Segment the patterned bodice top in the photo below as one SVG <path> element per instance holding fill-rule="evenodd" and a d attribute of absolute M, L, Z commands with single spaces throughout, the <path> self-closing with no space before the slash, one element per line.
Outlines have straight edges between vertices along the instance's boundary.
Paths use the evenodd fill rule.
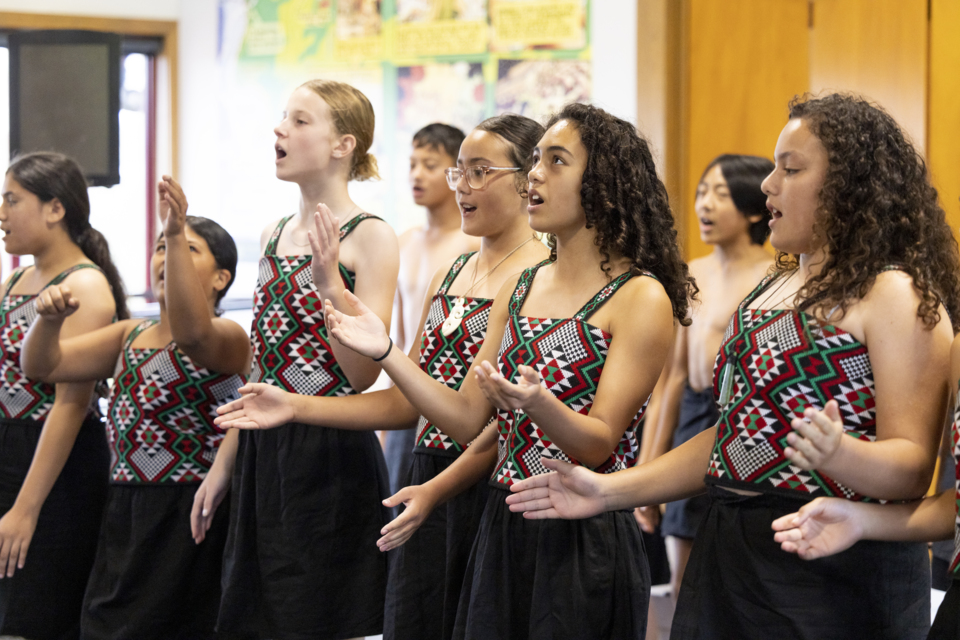
<path fill-rule="evenodd" d="M 313 396 L 343 396 L 355 393 L 343 371 L 335 359 L 329 341 L 323 313 L 323 303 L 313 281 L 312 268 L 312 255 L 292 256 L 276 256 L 276 247 L 283 228 L 293 216 L 282 219 L 266 245 L 264 255 L 260 260 L 258 281 L 255 293 L 251 337 L 253 356 L 251 381 L 269 383 L 289 392 Z M 364 220 L 378 217 L 361 212 L 340 229 L 341 242 Z M 347 289 L 354 291 L 355 274 L 339 264 L 340 275 Z"/>
<path fill-rule="evenodd" d="M 42 423 L 53 406 L 55 398 L 55 385 L 29 379 L 23 373 L 20 362 L 23 341 L 30 326 L 37 316 L 35 301 L 37 295 L 14 295 L 6 292 L 0 304 L 0 338 L 3 350 L 0 364 L 0 419 L 19 419 L 36 421 Z M 78 264 L 55 276 L 46 286 L 59 284 L 75 271 L 86 268 L 100 269 L 92 264 Z M 27 269 L 14 271 L 5 292 L 11 291 Z M 95 411 L 93 402 L 91 411 Z"/>
<path fill-rule="evenodd" d="M 572 410 L 585 415 L 590 413 L 612 336 L 587 322 L 591 315 L 634 275 L 628 272 L 616 278 L 602 289 L 571 318 L 549 319 L 521 316 L 520 312 L 538 270 L 546 261 L 523 272 L 509 301 L 509 318 L 498 354 L 499 373 L 507 380 L 512 382 L 519 378 L 519 365 L 530 366 L 538 372 L 543 386 Z M 542 429 L 523 411 L 498 410 L 496 416 L 498 432 L 498 460 L 490 482 L 492 486 L 505 488 L 518 481 L 547 472 L 540 457 L 549 457 L 579 464 L 556 446 Z M 646 400 L 608 459 L 594 470 L 600 473 L 610 473 L 635 466 L 639 452 L 639 426 L 647 404 Z"/>
<path fill-rule="evenodd" d="M 861 501 L 869 499 L 821 473 L 802 469 L 791 464 L 784 454 L 793 418 L 801 418 L 807 406 L 820 411 L 831 398 L 837 400 L 846 436 L 875 441 L 876 431 L 874 377 L 866 346 L 844 330 L 832 325 L 819 323 L 813 316 L 801 311 L 752 309 L 746 308 L 778 278 L 775 274 L 766 278 L 741 303 L 732 317 L 722 342 L 714 367 L 714 396 L 721 405 L 716 437 L 705 479 L 706 483 L 761 492 L 807 497 L 832 496 Z M 729 388 L 727 403 L 722 403 L 725 377 Z"/>
<path fill-rule="evenodd" d="M 213 424 L 217 407 L 240 397 L 237 391 L 244 383 L 243 376 L 221 374 L 198 366 L 172 342 L 162 349 L 132 348 L 132 343 L 144 330 L 156 324 L 157 320 L 147 320 L 135 327 L 126 339 L 118 360 L 108 404 L 107 437 L 111 454 L 111 482 L 121 484 L 148 484 L 199 483 L 206 477 L 223 437 L 223 431 Z"/>
<path fill-rule="evenodd" d="M 454 263 L 432 300 L 421 338 L 420 361 L 421 369 L 435 379 L 456 390 L 462 384 L 485 338 L 492 300 L 481 298 L 462 298 L 463 314 L 460 324 L 446 337 L 442 330 L 445 320 L 449 317 L 459 298 L 448 294 L 448 290 L 465 264 L 475 251 L 460 256 Z M 417 430 L 414 450 L 437 455 L 458 456 L 464 448 L 421 415 Z"/>
<path fill-rule="evenodd" d="M 955 505 L 958 510 L 955 520 L 955 542 L 953 558 L 950 564 L 949 571 L 954 578 L 960 578 L 960 390 L 959 388 L 954 411 L 954 417 L 951 428 L 951 436 L 952 454 L 954 458 L 955 466 Z"/>

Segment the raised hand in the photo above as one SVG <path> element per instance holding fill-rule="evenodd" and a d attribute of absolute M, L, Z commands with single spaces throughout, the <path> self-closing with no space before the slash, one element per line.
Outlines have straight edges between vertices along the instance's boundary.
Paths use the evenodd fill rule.
<path fill-rule="evenodd" d="M 188 204 L 184 193 L 180 185 L 170 176 L 164 175 L 158 184 L 159 206 L 159 216 L 164 228 L 163 232 L 165 237 L 170 237 L 182 233 L 185 226 Z"/>
<path fill-rule="evenodd" d="M 838 403 L 834 400 L 829 400 L 822 412 L 807 408 L 804 412 L 804 419 L 794 418 L 791 424 L 794 432 L 787 435 L 788 446 L 784 451 L 785 456 L 795 465 L 806 470 L 812 470 L 822 467 L 837 451 L 841 445 L 843 434 L 843 425 L 840 417 Z"/>
<path fill-rule="evenodd" d="M 491 363 L 484 361 L 477 369 L 477 380 L 481 389 L 491 404 L 500 409 L 509 410 L 519 410 L 529 407 L 539 396 L 543 391 L 540 382 L 540 375 L 532 368 L 521 364 L 518 370 L 520 376 L 515 383 L 507 381 L 494 367 Z"/>
<path fill-rule="evenodd" d="M 784 551 L 796 554 L 807 561 L 835 554 L 849 548 L 862 538 L 862 527 L 858 518 L 857 505 L 849 500 L 838 498 L 818 498 L 803 506 L 798 512 L 789 514 L 774 521 L 771 526 L 777 532 L 774 537 Z"/>
<path fill-rule="evenodd" d="M 549 458 L 541 458 L 541 462 L 556 473 L 541 474 L 511 485 L 512 494 L 505 499 L 512 512 L 523 512 L 523 517 L 530 519 L 581 519 L 593 516 L 606 511 L 606 504 L 602 492 L 602 486 L 605 479 L 603 475 L 595 473 L 581 466 Z"/>
<path fill-rule="evenodd" d="M 231 475 L 222 472 L 222 467 L 214 465 L 210 470 L 195 494 L 190 517 L 191 533 L 196 544 L 200 544 L 204 539 L 206 534 L 210 527 L 217 509 L 226 495 L 231 485 Z"/>
<path fill-rule="evenodd" d="M 222 428 L 257 429 L 267 429 L 276 427 L 293 421 L 294 411 L 289 393 L 271 385 L 260 383 L 248 383 L 238 390 L 241 395 L 239 399 L 218 407 L 218 416 L 213 422 Z"/>
<path fill-rule="evenodd" d="M 343 284 L 339 271 L 339 220 L 324 203 L 317 206 L 317 211 L 314 215 L 314 230 L 307 231 L 312 253 L 312 273 L 315 287 L 325 296 L 330 296 L 330 287 L 337 287 L 342 288 Z"/>
<path fill-rule="evenodd" d="M 14 576 L 16 569 L 23 569 L 27 556 L 28 549 L 37 524 L 37 515 L 21 511 L 15 506 L 0 519 L 0 578 Z"/>
<path fill-rule="evenodd" d="M 324 316 L 328 332 L 343 345 L 362 355 L 373 358 L 381 357 L 387 350 L 390 345 L 390 339 L 383 321 L 375 313 L 365 306 L 361 300 L 350 291 L 345 291 L 343 296 L 358 314 L 353 316 L 344 314 L 336 310 L 330 300 L 325 300 Z"/>
<path fill-rule="evenodd" d="M 402 503 L 405 507 L 401 514 L 381 529 L 382 536 L 376 543 L 381 552 L 385 552 L 403 545 L 419 528 L 436 506 L 435 499 L 432 492 L 423 485 L 414 485 L 403 488 L 394 495 L 383 501 L 384 505 L 392 508 Z"/>
<path fill-rule="evenodd" d="M 35 300 L 35 307 L 38 315 L 48 320 L 63 321 L 80 307 L 80 301 L 73 297 L 69 287 L 65 285 L 51 285 L 42 291 Z"/>

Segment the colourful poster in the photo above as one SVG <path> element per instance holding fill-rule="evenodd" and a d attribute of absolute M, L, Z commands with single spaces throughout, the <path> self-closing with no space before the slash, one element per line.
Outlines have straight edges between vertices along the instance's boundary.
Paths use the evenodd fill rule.
<path fill-rule="evenodd" d="M 510 110 L 542 121 L 566 103 L 591 99 L 589 20 L 590 0 L 219 0 L 226 31 L 233 34 L 220 43 L 225 87 L 234 98 L 223 107 L 221 140 L 231 173 L 242 174 L 251 186 L 264 181 L 264 186 L 230 201 L 237 209 L 255 203 L 260 210 L 281 193 L 289 193 L 289 185 L 278 185 L 266 165 L 271 155 L 270 128 L 278 119 L 291 89 L 309 78 L 328 77 L 354 84 L 369 96 L 377 117 L 374 151 L 379 160 L 382 181 L 351 184 L 351 191 L 362 206 L 392 222 L 399 231 L 419 221 L 422 213 L 410 200 L 407 178 L 411 136 L 422 126 L 439 120 L 468 130 L 485 118 Z M 254 148 L 262 150 L 264 160 L 250 163 Z M 259 123 L 256 136 L 250 134 L 255 122 Z M 251 244 L 247 252 L 254 255 L 258 249 Z"/>

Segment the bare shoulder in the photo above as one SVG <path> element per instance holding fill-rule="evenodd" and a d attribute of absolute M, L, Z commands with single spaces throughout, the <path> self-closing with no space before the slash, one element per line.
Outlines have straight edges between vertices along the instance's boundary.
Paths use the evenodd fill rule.
<path fill-rule="evenodd" d="M 392 226 L 384 220 L 377 218 L 367 218 L 357 225 L 351 235 L 353 236 L 363 244 L 371 243 L 379 246 L 382 243 L 386 243 L 394 248 L 398 247 L 398 238 Z"/>
<path fill-rule="evenodd" d="M 872 287 L 858 304 L 865 317 L 865 324 L 878 326 L 897 324 L 903 326 L 924 322 L 917 314 L 921 298 L 912 278 L 908 273 L 898 270 L 890 270 L 878 274 Z M 938 334 L 942 334 L 953 341 L 952 327 L 944 305 L 938 309 L 940 318 L 933 331 Z"/>
<path fill-rule="evenodd" d="M 672 316 L 672 304 L 662 284 L 655 278 L 643 276 L 638 276 L 632 278 L 622 285 L 617 293 L 611 300 L 619 307 L 627 305 L 634 310 L 633 316 L 637 308 L 643 309 L 644 316 L 653 313 L 659 313 L 665 311 Z"/>
<path fill-rule="evenodd" d="M 109 282 L 103 272 L 98 269 L 90 268 L 78 269 L 64 279 L 63 284 L 68 286 L 73 294 L 87 306 L 102 302 L 112 308 L 114 304 Z"/>
<path fill-rule="evenodd" d="M 908 273 L 898 270 L 890 270 L 879 273 L 876 277 L 874 283 L 862 300 L 862 304 L 869 307 L 910 307 L 915 310 L 920 301 L 920 297 L 914 285 L 913 279 Z"/>

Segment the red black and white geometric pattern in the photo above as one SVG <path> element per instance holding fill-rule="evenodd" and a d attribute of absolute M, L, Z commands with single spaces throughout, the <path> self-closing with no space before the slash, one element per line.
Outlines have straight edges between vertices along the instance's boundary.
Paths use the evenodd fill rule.
<path fill-rule="evenodd" d="M 755 491 L 792 495 L 835 496 L 859 501 L 869 499 L 817 471 L 806 471 L 789 463 L 784 454 L 793 418 L 802 417 L 806 407 L 821 409 L 832 398 L 838 402 L 846 435 L 869 441 L 876 440 L 874 379 L 866 346 L 838 327 L 820 323 L 806 313 L 789 310 L 754 310 L 746 307 L 776 279 L 771 275 L 743 300 L 730 322 L 714 367 L 714 394 L 719 403 L 725 370 L 732 374 L 729 401 L 722 409 L 705 482 Z"/>
<path fill-rule="evenodd" d="M 519 365 L 534 367 L 540 375 L 541 385 L 574 411 L 586 415 L 590 412 L 608 351 L 611 335 L 587 323 L 588 317 L 634 275 L 629 272 L 622 274 L 599 292 L 573 317 L 562 319 L 545 319 L 520 316 L 519 312 L 541 263 L 525 271 L 520 278 L 509 304 L 510 317 L 498 355 L 499 373 L 512 382 L 519 376 Z M 528 415 L 521 411 L 498 410 L 496 418 L 498 430 L 498 461 L 491 479 L 491 485 L 508 486 L 516 482 L 548 471 L 542 464 L 541 457 L 548 457 L 580 464 L 562 451 Z M 600 473 L 611 473 L 635 466 L 639 452 L 639 427 L 646 407 L 645 401 L 608 459 L 594 470 Z"/>
<path fill-rule="evenodd" d="M 954 417 L 951 428 L 951 448 L 956 468 L 955 473 L 955 505 L 958 511 L 955 521 L 955 541 L 954 554 L 949 569 L 949 571 L 955 579 L 960 577 L 960 389 L 958 389 L 958 393 L 954 411 Z"/>
<path fill-rule="evenodd" d="M 6 294 L 0 302 L 0 342 L 2 349 L 0 356 L 0 418 L 32 420 L 42 423 L 52 407 L 55 399 L 55 385 L 29 379 L 23 373 L 20 362 L 23 341 L 30 326 L 38 315 L 35 308 L 35 295 L 14 295 Z M 60 283 L 73 272 L 85 268 L 100 269 L 92 264 L 78 264 L 59 274 L 45 286 L 51 286 Z M 11 290 L 27 269 L 17 269 L 10 279 L 5 291 Z M 96 411 L 94 397 L 90 411 Z"/>
<path fill-rule="evenodd" d="M 217 407 L 239 397 L 237 391 L 244 383 L 243 376 L 219 374 L 198 366 L 172 343 L 163 349 L 134 349 L 130 345 L 140 333 L 158 321 L 148 320 L 136 327 L 128 336 L 118 363 L 108 405 L 107 437 L 111 453 L 111 482 L 125 484 L 144 484 L 199 483 L 208 474 L 224 432 L 213 424 Z"/>
<path fill-rule="evenodd" d="M 420 361 L 421 369 L 438 381 L 455 390 L 459 388 L 483 342 L 486 332 L 492 300 L 479 298 L 464 298 L 464 313 L 460 325 L 448 336 L 443 336 L 442 327 L 459 297 L 447 293 L 454 280 L 474 252 L 462 255 L 455 261 L 432 300 L 421 338 Z M 464 448 L 421 415 L 415 441 L 415 450 L 436 455 L 458 456 Z"/>
<path fill-rule="evenodd" d="M 355 393 L 333 355 L 324 321 L 322 302 L 313 282 L 311 255 L 285 257 L 276 255 L 276 247 L 281 231 L 292 215 L 281 220 L 270 239 L 259 264 L 259 276 L 255 294 L 251 338 L 253 357 L 251 381 L 268 383 L 290 392 L 313 396 L 343 396 Z M 378 217 L 361 212 L 340 229 L 341 242 L 365 219 Z M 355 275 L 340 264 L 339 269 L 346 288 L 353 292 Z"/>

